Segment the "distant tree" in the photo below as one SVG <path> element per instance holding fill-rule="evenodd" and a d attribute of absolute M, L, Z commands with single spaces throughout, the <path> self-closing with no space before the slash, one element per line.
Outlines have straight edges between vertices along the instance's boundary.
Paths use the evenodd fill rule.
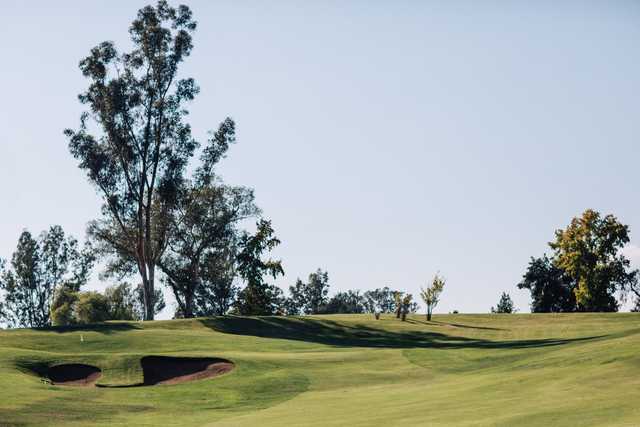
<path fill-rule="evenodd" d="M 635 299 L 635 303 L 633 307 L 631 308 L 631 312 L 640 312 L 640 297 L 638 297 Z"/>
<path fill-rule="evenodd" d="M 266 274 L 271 275 L 274 279 L 279 275 L 284 275 L 281 260 L 262 259 L 263 253 L 270 251 L 281 242 L 274 235 L 274 231 L 269 220 L 260 219 L 257 224 L 257 229 L 254 235 L 244 234 L 241 238 L 239 244 L 239 253 L 237 257 L 237 271 L 240 277 L 246 282 L 246 286 L 238 295 L 235 306 L 236 312 L 242 315 L 269 315 L 276 314 L 278 310 L 283 310 L 283 302 L 282 291 L 275 286 L 267 284 L 263 279 Z"/>
<path fill-rule="evenodd" d="M 509 294 L 505 292 L 503 292 L 499 301 L 496 307 L 491 307 L 491 313 L 498 313 L 509 314 L 513 313 L 517 311 L 514 307 L 513 302 Z"/>
<path fill-rule="evenodd" d="M 294 285 L 289 286 L 289 296 L 286 301 L 286 310 L 287 314 L 292 315 L 298 315 L 304 313 L 304 310 L 306 303 L 305 291 L 306 285 L 300 278 L 297 278 Z"/>
<path fill-rule="evenodd" d="M 183 121 L 187 113 L 185 104 L 193 99 L 199 90 L 193 79 L 178 79 L 178 67 L 192 51 L 192 34 L 197 25 L 188 6 L 170 7 L 165 0 L 160 0 L 156 7 L 148 6 L 140 9 L 129 30 L 133 47 L 130 52 L 119 53 L 112 42 L 104 42 L 93 48 L 88 56 L 79 63 L 84 76 L 89 79 L 89 88 L 79 96 L 80 102 L 88 107 L 89 112 L 82 113 L 79 130 L 65 130 L 71 152 L 103 198 L 102 219 L 92 224 L 92 236 L 103 244 L 103 249 L 111 248 L 112 263 L 120 267 L 132 264 L 140 276 L 145 304 L 145 320 L 152 320 L 154 315 L 155 279 L 155 268 L 167 245 L 167 226 L 166 215 L 173 209 L 188 161 L 198 144 L 191 136 L 191 127 Z M 93 129 L 99 129 L 99 134 L 93 134 Z"/>
<path fill-rule="evenodd" d="M 78 299 L 78 291 L 76 291 L 70 287 L 62 285 L 58 287 L 56 290 L 53 301 L 51 305 L 51 323 L 56 326 L 62 326 L 71 325 L 76 323 L 76 317 L 74 311 L 74 307 Z"/>
<path fill-rule="evenodd" d="M 540 258 L 532 258 L 522 280 L 517 286 L 521 289 L 529 289 L 531 296 L 531 311 L 535 313 L 550 312 L 571 312 L 577 309 L 572 279 L 560 268 L 555 265 L 553 261 L 545 255 Z"/>
<path fill-rule="evenodd" d="M 325 307 L 328 301 L 327 297 L 329 290 L 328 273 L 318 268 L 316 272 L 309 274 L 307 283 L 302 282 L 299 278 L 296 281 L 295 285 L 289 287 L 290 296 L 287 300 L 286 305 L 288 314 L 296 315 L 301 314 L 316 314 L 325 312 Z"/>
<path fill-rule="evenodd" d="M 88 246 L 81 250 L 73 237 L 67 237 L 60 226 L 53 226 L 47 231 L 42 233 L 36 241 L 28 231 L 21 233 L 16 250 L 12 257 L 9 270 L 4 263 L 0 276 L 0 289 L 4 294 L 4 300 L 0 314 L 5 322 L 10 326 L 33 327 L 43 327 L 51 324 L 51 305 L 58 286 L 65 286 L 75 291 L 87 282 L 94 260 L 93 256 Z"/>
<path fill-rule="evenodd" d="M 388 287 L 384 287 L 368 291 L 365 292 L 363 296 L 366 311 L 372 313 L 376 312 L 381 313 L 393 313 L 396 309 L 396 304 L 394 296 L 394 292 Z"/>
<path fill-rule="evenodd" d="M 109 309 L 109 304 L 106 297 L 102 294 L 92 291 L 87 292 L 78 292 L 77 300 L 74 304 L 74 311 L 76 322 L 80 324 L 98 323 L 108 320 L 110 316 Z"/>
<path fill-rule="evenodd" d="M 232 286 L 233 277 L 227 278 L 235 272 L 234 265 L 227 264 L 230 255 L 235 255 L 239 234 L 236 224 L 246 218 L 256 215 L 258 211 L 253 202 L 253 192 L 247 188 L 205 184 L 196 184 L 182 193 L 178 196 L 178 206 L 174 213 L 168 216 L 170 222 L 168 247 L 158 264 L 167 279 L 167 283 L 172 290 L 180 310 L 187 318 L 192 317 L 202 311 L 212 311 L 222 315 L 220 306 L 214 306 L 209 310 L 210 305 L 201 306 L 207 301 L 205 296 L 220 295 L 222 285 Z M 200 307 L 196 307 L 197 302 L 201 302 Z"/>
<path fill-rule="evenodd" d="M 198 287 L 195 294 L 195 316 L 205 316 L 224 315 L 229 311 L 235 298 L 240 289 L 235 285 L 236 271 L 236 247 L 227 247 L 226 249 L 210 254 L 204 258 L 203 267 L 201 274 L 203 279 L 203 285 Z"/>
<path fill-rule="evenodd" d="M 628 226 L 622 224 L 612 215 L 601 216 L 598 212 L 588 209 L 579 217 L 574 218 L 566 229 L 556 231 L 556 239 L 549 244 L 555 252 L 555 262 L 575 283 L 574 292 L 579 311 L 617 311 L 618 305 L 615 296 L 616 291 L 623 291 L 631 285 L 635 277 L 635 271 L 629 271 L 630 261 L 621 253 L 621 249 L 629 242 L 629 235 Z"/>
<path fill-rule="evenodd" d="M 425 289 L 421 287 L 421 297 L 426 305 L 427 307 L 426 318 L 427 316 L 427 321 L 431 321 L 432 313 L 433 310 L 438 303 L 445 284 L 445 279 L 437 273 L 433 279 L 431 285 Z"/>
<path fill-rule="evenodd" d="M 403 303 L 404 293 L 399 291 L 395 291 L 394 290 L 393 295 L 395 306 L 395 312 L 396 318 L 400 318 L 402 314 L 403 308 Z"/>
<path fill-rule="evenodd" d="M 308 314 L 315 314 L 320 313 L 327 302 L 327 297 L 329 290 L 328 273 L 318 268 L 316 272 L 310 274 L 308 278 L 308 282 L 305 288 L 305 301 L 306 299 L 305 312 Z"/>
<path fill-rule="evenodd" d="M 329 299 L 329 300 L 323 308 L 321 313 L 330 314 L 358 314 L 366 312 L 365 304 L 365 300 L 358 290 L 348 290 L 344 292 L 339 292 Z"/>
<path fill-rule="evenodd" d="M 413 298 L 412 294 L 405 294 L 402 299 L 401 309 L 402 311 L 401 315 L 401 319 L 402 321 L 406 321 L 406 315 L 413 311 L 412 310 L 413 306 L 414 308 L 414 304 L 412 300 Z"/>
<path fill-rule="evenodd" d="M 128 283 L 122 283 L 117 285 L 109 286 L 105 289 L 104 293 L 108 306 L 108 320 L 139 320 L 143 319 L 143 305 L 137 290 Z"/>
<path fill-rule="evenodd" d="M 268 285 L 267 289 L 269 294 L 269 300 L 271 305 L 269 311 L 273 314 L 281 316 L 287 314 L 286 309 L 286 301 L 287 299 L 282 289 L 275 285 Z"/>

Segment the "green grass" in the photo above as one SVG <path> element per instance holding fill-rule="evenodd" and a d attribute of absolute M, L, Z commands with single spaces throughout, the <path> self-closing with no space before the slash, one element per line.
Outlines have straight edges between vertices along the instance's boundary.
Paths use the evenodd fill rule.
<path fill-rule="evenodd" d="M 247 318 L 231 317 L 139 323 L 110 323 L 80 329 L 18 330 L 0 331 L 0 425 L 67 425 L 286 426 L 389 426 L 393 425 L 464 426 L 640 426 L 640 313 L 616 314 L 516 315 L 441 315 L 426 323 L 423 316 L 413 316 L 403 323 L 388 315 L 377 321 L 368 315 L 317 316 L 304 318 Z M 97 365 L 104 371 L 100 384 L 123 385 L 142 381 L 139 359 L 147 355 L 215 356 L 235 361 L 236 370 L 217 378 L 176 385 L 130 388 L 73 388 L 43 384 L 37 375 L 55 362 L 82 362 Z"/>

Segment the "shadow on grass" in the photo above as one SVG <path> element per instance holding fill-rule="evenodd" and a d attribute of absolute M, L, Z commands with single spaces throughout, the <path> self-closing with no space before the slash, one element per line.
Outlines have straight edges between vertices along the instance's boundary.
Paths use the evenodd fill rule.
<path fill-rule="evenodd" d="M 141 329 L 140 325 L 130 322 L 106 322 L 103 323 L 62 326 L 54 326 L 38 328 L 34 328 L 34 330 L 60 333 L 79 332 L 97 332 L 105 334 L 109 334 L 117 332 Z"/>
<path fill-rule="evenodd" d="M 31 373 L 36 375 L 40 377 L 46 377 L 49 370 L 50 365 L 47 361 L 41 360 L 20 359 L 15 362 L 15 365 L 21 373 Z"/>
<path fill-rule="evenodd" d="M 301 341 L 343 347 L 402 348 L 440 348 L 444 349 L 459 348 L 516 349 L 563 345 L 568 343 L 592 340 L 603 337 L 597 336 L 579 338 L 496 341 L 447 335 L 442 333 L 423 331 L 406 331 L 394 332 L 361 325 L 347 325 L 330 320 L 293 317 L 278 317 L 274 316 L 258 317 L 226 316 L 199 320 L 203 325 L 211 329 L 222 333 Z"/>
<path fill-rule="evenodd" d="M 507 329 L 488 327 L 474 326 L 462 324 L 447 322 L 442 322 L 433 320 L 429 321 L 423 321 L 412 319 L 407 319 L 406 322 L 414 324 L 434 325 L 445 326 L 450 326 L 459 328 L 472 329 L 494 331 L 504 331 Z"/>

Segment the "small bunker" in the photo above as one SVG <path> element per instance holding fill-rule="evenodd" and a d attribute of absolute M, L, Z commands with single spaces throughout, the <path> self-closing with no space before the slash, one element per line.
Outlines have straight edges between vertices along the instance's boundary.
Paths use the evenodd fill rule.
<path fill-rule="evenodd" d="M 159 356 L 146 356 L 141 359 L 141 365 L 143 372 L 144 385 L 169 384 L 174 384 L 213 377 L 229 372 L 235 367 L 231 361 L 219 358 L 201 357 L 181 357 Z"/>
<path fill-rule="evenodd" d="M 94 366 L 83 364 L 62 364 L 48 367 L 47 376 L 53 385 L 76 386 L 92 386 L 101 376 L 101 370 Z"/>

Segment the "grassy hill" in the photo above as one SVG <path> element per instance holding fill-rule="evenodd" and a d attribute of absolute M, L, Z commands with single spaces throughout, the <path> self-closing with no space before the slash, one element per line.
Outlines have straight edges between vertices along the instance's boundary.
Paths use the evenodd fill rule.
<path fill-rule="evenodd" d="M 640 426 L 640 313 L 619 314 L 517 315 L 439 315 L 427 324 L 423 316 L 413 316 L 403 323 L 388 315 L 377 321 L 368 315 L 317 316 L 304 318 L 244 318 L 232 317 L 140 323 L 110 323 L 79 329 L 19 330 L 0 331 L 0 425 L 71 425 L 282 426 L 286 425 L 329 426 L 449 425 L 469 426 Z M 221 377 L 180 384 L 129 388 L 73 387 L 53 386 L 41 382 L 38 374 L 57 363 L 88 363 L 102 368 L 101 385 L 127 385 L 141 382 L 140 358 L 149 355 L 211 356 L 231 359 L 237 368 Z"/>

